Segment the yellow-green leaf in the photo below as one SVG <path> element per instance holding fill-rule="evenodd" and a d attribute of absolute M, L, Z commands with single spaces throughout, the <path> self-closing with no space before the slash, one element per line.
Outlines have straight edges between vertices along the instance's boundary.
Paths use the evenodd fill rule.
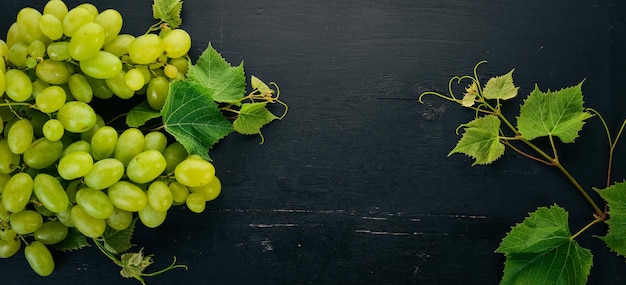
<path fill-rule="evenodd" d="M 626 257 L 626 182 L 620 182 L 602 190 L 596 189 L 600 196 L 607 201 L 609 210 L 608 214 L 609 218 L 606 222 L 608 224 L 609 228 L 608 232 L 606 236 L 600 237 L 610 249 L 619 255 Z"/>
<path fill-rule="evenodd" d="M 514 69 L 508 73 L 504 75 L 495 77 L 489 79 L 482 92 L 484 98 L 489 99 L 497 99 L 504 100 L 511 99 L 517 96 L 519 87 L 516 87 L 513 82 L 512 75 Z"/>
<path fill-rule="evenodd" d="M 500 123 L 501 123 L 500 119 L 494 115 L 488 115 L 476 119 L 468 123 L 463 125 L 465 132 L 453 150 L 447 155 L 449 156 L 455 153 L 463 153 L 475 159 L 474 165 L 479 164 L 488 164 L 496 160 L 504 153 L 505 147 L 499 140 Z"/>
<path fill-rule="evenodd" d="M 161 20 L 167 23 L 172 28 L 176 28 L 180 26 L 182 22 L 181 15 L 182 6 L 183 2 L 179 0 L 154 0 L 153 7 L 153 18 Z"/>

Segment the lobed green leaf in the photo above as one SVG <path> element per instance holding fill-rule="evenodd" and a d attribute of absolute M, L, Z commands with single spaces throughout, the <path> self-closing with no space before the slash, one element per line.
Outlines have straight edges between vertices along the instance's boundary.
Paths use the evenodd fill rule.
<path fill-rule="evenodd" d="M 91 246 L 84 235 L 74 227 L 68 227 L 68 233 L 65 239 L 62 241 L 51 246 L 56 250 L 66 252 L 77 250 L 82 248 Z"/>
<path fill-rule="evenodd" d="M 238 133 L 246 135 L 259 134 L 261 128 L 265 125 L 278 118 L 266 108 L 267 102 L 259 102 L 255 103 L 247 103 L 242 105 L 237 118 L 233 123 L 233 127 Z"/>
<path fill-rule="evenodd" d="M 489 79 L 482 92 L 484 98 L 489 99 L 497 99 L 504 100 L 511 99 L 517 96 L 519 87 L 516 87 L 513 82 L 512 76 L 514 69 L 504 75 L 494 77 Z"/>
<path fill-rule="evenodd" d="M 198 59 L 196 63 L 189 68 L 188 75 L 189 80 L 193 81 L 208 88 L 211 95 L 212 100 L 223 103 L 231 103 L 237 105 L 239 100 L 245 95 L 245 89 L 246 81 L 243 66 L 243 64 L 234 67 L 229 63 L 209 44 L 207 48 Z"/>
<path fill-rule="evenodd" d="M 488 115 L 487 116 L 481 117 L 461 126 L 465 128 L 465 132 L 453 150 L 447 155 L 449 156 L 455 153 L 463 153 L 475 159 L 474 165 L 479 164 L 488 164 L 496 160 L 504 153 L 505 147 L 499 140 L 499 134 L 501 121 L 496 115 Z"/>
<path fill-rule="evenodd" d="M 181 16 L 182 4 L 183 2 L 179 0 L 154 0 L 153 7 L 153 16 L 155 19 L 159 19 L 167 23 L 172 28 L 176 28 L 180 26 L 182 22 Z"/>
<path fill-rule="evenodd" d="M 626 257 L 626 182 L 618 182 L 611 186 L 602 190 L 598 189 L 594 189 L 600 194 L 601 197 L 607 201 L 609 210 L 608 214 L 609 218 L 606 222 L 609 227 L 608 232 L 606 236 L 600 237 L 612 251 L 622 256 Z"/>
<path fill-rule="evenodd" d="M 113 253 L 118 254 L 122 253 L 130 249 L 130 248 L 135 245 L 131 242 L 134 231 L 135 226 L 137 219 L 134 219 L 128 228 L 124 230 L 120 231 L 115 230 L 108 227 L 105 230 L 102 236 L 104 240 L 104 246 L 108 251 Z"/>

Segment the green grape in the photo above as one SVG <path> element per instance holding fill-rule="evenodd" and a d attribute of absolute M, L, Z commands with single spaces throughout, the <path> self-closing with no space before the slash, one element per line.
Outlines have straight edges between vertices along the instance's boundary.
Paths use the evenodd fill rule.
<path fill-rule="evenodd" d="M 0 220 L 7 220 L 9 216 L 9 212 L 5 209 L 4 205 L 5 204 L 0 201 Z M 1 199 L 1 195 L 0 197 Z"/>
<path fill-rule="evenodd" d="M 186 199 L 190 192 L 186 186 L 175 181 L 170 183 L 168 186 L 169 187 L 172 194 L 173 204 L 174 205 L 178 206 L 179 205 L 185 204 Z"/>
<path fill-rule="evenodd" d="M 42 37 L 41 31 L 39 27 L 39 21 L 42 15 L 39 11 L 33 8 L 27 7 L 21 9 L 18 13 L 16 22 L 18 26 L 19 31 L 22 37 L 25 41 L 29 43 Z"/>
<path fill-rule="evenodd" d="M 9 147 L 8 142 L 5 138 L 0 141 L 0 173 L 4 174 L 8 174 L 13 172 L 20 164 L 20 155 L 13 153 Z"/>
<path fill-rule="evenodd" d="M 51 85 L 39 79 L 37 79 L 33 82 L 32 81 L 33 92 L 32 90 L 32 95 L 35 99 L 39 94 L 39 93 Z"/>
<path fill-rule="evenodd" d="M 96 79 L 89 76 L 85 76 L 85 77 L 89 83 L 93 92 L 93 96 L 102 99 L 108 99 L 112 97 L 113 96 L 113 92 L 108 87 L 104 79 Z"/>
<path fill-rule="evenodd" d="M 0 240 L 8 241 L 16 238 L 17 237 L 17 233 L 12 229 L 8 227 L 0 227 Z M 7 214 L 7 218 L 8 220 L 8 216 Z M 5 220 L 7 219 L 2 219 Z M 0 204 L 1 206 L 1 202 Z"/>
<path fill-rule="evenodd" d="M 63 19 L 63 29 L 65 36 L 72 37 L 77 30 L 84 25 L 94 21 L 95 17 L 90 11 L 84 8 L 80 7 L 76 7 L 68 11 L 68 12 Z"/>
<path fill-rule="evenodd" d="M 33 210 L 22 210 L 24 211 L 16 212 L 12 213 L 9 219 L 10 224 L 13 230 L 19 235 L 23 235 L 30 234 L 40 228 L 43 224 L 43 218 L 41 214 Z"/>
<path fill-rule="evenodd" d="M 103 45 L 105 37 L 105 31 L 99 24 L 92 22 L 81 26 L 70 40 L 69 49 L 70 56 L 76 60 L 81 61 L 86 60 L 96 55 Z"/>
<path fill-rule="evenodd" d="M 47 121 L 43 124 L 43 129 L 42 129 L 44 137 L 51 141 L 57 141 L 61 139 L 63 137 L 64 133 L 64 129 L 63 124 L 59 121 L 55 119 L 51 119 Z"/>
<path fill-rule="evenodd" d="M 65 61 L 69 59 L 70 58 L 69 51 L 69 42 L 63 42 L 54 42 L 47 46 L 47 53 L 50 59 L 57 61 Z"/>
<path fill-rule="evenodd" d="M 92 170 L 94 162 L 92 157 L 88 152 L 78 150 L 67 154 L 60 159 L 57 168 L 59 174 L 63 179 L 68 180 L 73 180 L 82 177 L 86 175 Z"/>
<path fill-rule="evenodd" d="M 83 8 L 87 10 L 92 14 L 94 18 L 98 16 L 99 12 L 96 6 L 90 3 L 81 3 L 83 4 L 79 4 L 77 7 Z"/>
<path fill-rule="evenodd" d="M 93 97 L 93 91 L 90 84 L 87 80 L 83 75 L 79 73 L 74 73 L 76 74 L 71 75 L 68 82 L 69 89 L 76 100 L 81 102 L 90 103 Z"/>
<path fill-rule="evenodd" d="M 131 59 L 134 63 L 141 64 L 149 64 L 157 60 L 163 54 L 164 50 L 164 46 L 163 41 L 158 35 L 154 34 L 145 34 L 135 38 L 133 42 L 132 41 L 128 48 L 128 53 Z"/>
<path fill-rule="evenodd" d="M 46 51 L 46 45 L 41 41 L 39 40 L 35 40 L 29 44 L 28 48 L 28 52 L 30 56 L 34 58 L 43 57 Z"/>
<path fill-rule="evenodd" d="M 63 153 L 61 157 L 64 157 L 74 152 L 81 151 L 88 153 L 88 154 L 91 153 L 91 146 L 89 142 L 84 141 L 80 140 L 82 141 L 76 141 L 67 146 Z"/>
<path fill-rule="evenodd" d="M 123 20 L 121 14 L 117 11 L 113 9 L 108 9 L 103 11 L 95 18 L 94 22 L 97 23 L 103 27 L 105 32 L 105 43 L 107 43 L 114 39 L 118 35 L 121 30 L 123 24 Z"/>
<path fill-rule="evenodd" d="M 111 228 L 115 230 L 121 231 L 126 229 L 130 226 L 131 222 L 132 224 L 133 216 L 132 212 L 121 210 L 115 207 L 113 212 L 105 221 L 107 225 Z"/>
<path fill-rule="evenodd" d="M 36 196 L 37 195 L 33 195 L 32 200 L 33 207 L 35 211 L 36 211 L 44 217 L 52 217 L 56 215 L 57 214 L 53 212 L 48 209 L 42 204 L 41 204 Z"/>
<path fill-rule="evenodd" d="M 66 5 L 63 1 L 59 0 L 51 0 L 47 2 L 43 9 L 43 14 L 50 14 L 55 16 L 58 20 L 63 21 L 64 18 L 68 12 L 68 9 Z"/>
<path fill-rule="evenodd" d="M 75 227 L 73 220 L 72 222 L 71 213 L 71 209 L 74 207 L 70 204 L 67 209 L 62 212 L 56 214 L 57 217 L 59 221 L 60 222 L 67 227 Z"/>
<path fill-rule="evenodd" d="M 18 67 L 25 67 L 27 58 L 28 58 L 28 44 L 24 43 L 26 42 L 17 42 L 10 46 L 9 50 L 9 54 L 8 58 L 9 62 L 10 62 Z"/>
<path fill-rule="evenodd" d="M 120 34 L 115 37 L 109 42 L 103 46 L 103 50 L 111 53 L 120 58 L 122 55 L 128 54 L 128 48 L 135 38 L 133 35 L 127 34 Z"/>
<path fill-rule="evenodd" d="M 189 61 L 184 57 L 177 57 L 179 58 L 174 58 L 170 60 L 170 64 L 176 67 L 178 71 L 178 73 L 183 74 L 183 75 L 186 74 L 189 68 Z"/>
<path fill-rule="evenodd" d="M 206 201 L 203 195 L 197 192 L 191 192 L 187 197 L 185 203 L 188 209 L 195 213 L 202 213 L 205 209 L 206 205 Z"/>
<path fill-rule="evenodd" d="M 5 41 L 0 39 L 0 59 L 7 60 L 8 60 L 9 50 L 9 48 Z M 5 71 L 4 69 L 3 71 Z"/>
<path fill-rule="evenodd" d="M 40 17 L 39 22 L 39 26 L 41 33 L 47 37 L 52 40 L 56 40 L 60 39 L 63 35 L 63 27 L 62 23 L 55 15 L 49 14 L 45 14 Z"/>
<path fill-rule="evenodd" d="M 80 61 L 80 67 L 83 72 L 87 75 L 94 78 L 99 79 L 107 79 L 112 78 L 118 75 L 122 70 L 122 64 L 119 58 L 111 53 L 104 51 L 98 51 L 94 56 L 86 60 Z"/>
<path fill-rule="evenodd" d="M 77 133 L 81 133 L 89 130 L 96 124 L 97 118 L 95 111 L 86 103 L 77 101 L 72 101 L 64 104 L 58 112 L 57 114 L 57 118 L 63 125 L 66 130 L 70 132 Z"/>
<path fill-rule="evenodd" d="M 76 193 L 76 197 L 77 205 L 87 214 L 93 217 L 100 219 L 106 219 L 113 213 L 114 209 L 113 205 L 106 194 L 102 191 L 89 188 L 82 188 Z"/>
<path fill-rule="evenodd" d="M 168 57 L 173 58 L 178 58 L 186 54 L 190 50 L 191 44 L 191 38 L 189 34 L 185 31 L 181 29 L 173 29 L 166 34 L 163 38 L 163 43 L 164 49 Z"/>
<path fill-rule="evenodd" d="M 42 137 L 33 142 L 29 147 L 26 152 L 23 153 L 23 159 L 25 164 L 34 169 L 43 169 L 52 165 L 60 158 L 63 152 L 64 147 L 62 141 L 51 141 L 44 137 Z"/>
<path fill-rule="evenodd" d="M 105 79 L 106 84 L 117 97 L 124 99 L 129 99 L 135 94 L 134 90 L 130 89 L 126 83 L 126 72 L 121 71 L 113 77 Z"/>
<path fill-rule="evenodd" d="M 138 215 L 142 223 L 147 227 L 151 228 L 155 228 L 161 225 L 165 220 L 167 215 L 167 211 L 158 211 L 153 208 L 149 203 L 142 209 L 138 211 Z"/>
<path fill-rule="evenodd" d="M 31 97 L 32 91 L 32 83 L 30 79 L 26 73 L 20 70 L 16 69 L 6 70 L 5 77 L 6 82 L 5 93 L 13 100 L 19 102 L 25 101 Z"/>
<path fill-rule="evenodd" d="M 114 157 L 120 161 L 121 161 L 124 166 L 127 166 L 130 161 L 137 155 L 142 152 L 144 145 L 145 139 L 143 133 L 139 129 L 135 128 L 129 128 L 122 133 L 119 137 L 115 148 L 115 152 Z"/>
<path fill-rule="evenodd" d="M 35 67 L 38 63 L 38 62 L 35 58 L 29 57 L 25 60 L 25 66 L 26 68 L 31 69 Z"/>
<path fill-rule="evenodd" d="M 71 72 L 67 63 L 63 62 L 56 61 L 51 59 L 45 59 L 37 65 L 36 69 L 36 74 L 38 78 L 45 82 L 50 84 L 59 85 L 67 83 L 69 79 Z"/>
<path fill-rule="evenodd" d="M 131 69 L 126 73 L 125 78 L 125 82 L 129 89 L 136 91 L 140 89 L 144 86 L 145 80 L 144 82 L 144 77 L 141 71 L 137 69 Z"/>
<path fill-rule="evenodd" d="M 94 238 L 100 237 L 104 232 L 106 228 L 106 223 L 103 219 L 99 219 L 91 216 L 84 212 L 81 207 L 77 206 L 73 206 L 71 210 L 71 218 L 75 226 L 81 233 L 87 237 Z"/>
<path fill-rule="evenodd" d="M 143 76 L 144 80 L 144 84 L 143 88 L 147 88 L 147 83 L 149 83 L 152 78 L 152 73 L 148 67 L 149 66 L 143 65 L 136 65 L 135 68 L 136 69 L 140 71 Z"/>
<path fill-rule="evenodd" d="M 215 175 L 215 169 L 213 165 L 209 162 L 205 160 L 195 159 L 190 159 L 186 159 L 176 166 L 174 173 L 176 181 L 180 183 L 189 187 L 196 187 L 208 184 L 212 180 Z"/>
<path fill-rule="evenodd" d="M 52 245 L 58 243 L 62 241 L 67 237 L 68 233 L 68 227 L 59 221 L 46 221 L 39 229 L 34 232 L 34 238 L 38 241 L 46 245 Z"/>
<path fill-rule="evenodd" d="M 8 240 L 0 240 L 0 258 L 7 258 L 11 257 L 17 253 L 21 247 L 21 240 L 16 238 Z"/>
<path fill-rule="evenodd" d="M 166 211 L 172 206 L 173 202 L 173 197 L 172 193 L 170 189 L 166 183 L 161 181 L 156 181 L 151 183 L 147 190 L 148 201 L 151 206 L 154 210 L 161 211 Z"/>
<path fill-rule="evenodd" d="M 153 131 L 151 132 L 150 132 L 144 136 L 144 144 L 143 151 L 150 150 L 156 150 L 162 153 L 164 153 L 165 150 L 167 146 L 167 139 L 166 135 L 161 132 L 157 131 Z"/>
<path fill-rule="evenodd" d="M 96 131 L 93 135 L 91 139 L 91 154 L 95 160 L 100 160 L 106 158 L 112 157 L 115 151 L 118 140 L 118 136 L 117 132 L 113 127 L 109 126 L 103 126 Z"/>
<path fill-rule="evenodd" d="M 24 252 L 26 259 L 31 267 L 38 275 L 43 276 L 49 276 L 54 270 L 55 265 L 52 255 L 47 247 L 42 243 L 38 241 L 34 241 L 25 247 Z"/>
<path fill-rule="evenodd" d="M 52 212 L 57 213 L 64 211 L 68 207 L 69 203 L 69 199 L 65 190 L 59 181 L 54 177 L 48 174 L 42 173 L 38 173 L 33 180 L 33 190 L 35 194 L 41 203 L 45 207 Z"/>
<path fill-rule="evenodd" d="M 24 42 L 25 40 L 23 39 L 18 27 L 18 25 L 15 21 L 9 28 L 7 32 L 6 41 L 7 46 L 10 48 L 15 44 L 19 42 Z"/>
<path fill-rule="evenodd" d="M 162 174 L 166 166 L 166 162 L 164 157 L 158 150 L 147 150 L 136 155 L 128 164 L 126 171 L 128 178 L 132 181 L 139 184 L 147 183 L 155 179 Z"/>
<path fill-rule="evenodd" d="M 6 87 L 6 83 L 5 76 L 3 71 L 0 71 L 0 95 L 3 94 L 4 94 Z M 0 126 L 0 131 L 1 133 L 2 129 Z M 2 60 L 0 60 L 0 61 L 4 61 Z"/>
<path fill-rule="evenodd" d="M 137 212 L 144 208 L 148 203 L 148 199 L 146 194 L 141 188 L 134 184 L 126 181 L 119 181 L 108 188 L 108 194 L 109 198 L 115 207 L 119 208 L 119 209 L 131 212 Z"/>
<path fill-rule="evenodd" d="M 176 167 L 180 163 L 186 159 L 189 155 L 185 147 L 179 142 L 177 141 L 167 146 L 164 152 L 164 156 L 166 160 L 167 165 L 165 171 L 167 173 L 171 173 Z"/>
<path fill-rule="evenodd" d="M 43 112 L 49 114 L 58 111 L 65 103 L 67 97 L 64 89 L 58 86 L 54 85 L 46 88 L 39 92 L 36 98 L 35 103 L 38 109 Z"/>
<path fill-rule="evenodd" d="M 146 92 L 147 99 L 149 106 L 155 110 L 160 111 L 165 103 L 168 95 L 169 89 L 169 81 L 166 77 L 162 76 L 158 76 L 150 80 L 148 84 L 147 93 Z"/>
<path fill-rule="evenodd" d="M 105 123 L 103 118 L 98 113 L 97 115 L 96 124 L 89 130 L 80 134 L 80 139 L 84 141 L 90 142 L 93 136 L 100 128 L 104 127 L 106 123 Z"/>
<path fill-rule="evenodd" d="M 177 78 L 178 74 L 178 70 L 176 66 L 170 64 L 166 64 L 164 68 L 164 72 L 167 77 L 171 79 L 173 79 Z"/>
<path fill-rule="evenodd" d="M 209 183 L 201 186 L 195 187 L 189 187 L 190 191 L 193 192 L 199 193 L 203 195 L 206 201 L 210 201 L 213 200 L 218 197 L 221 192 L 221 183 L 217 176 L 214 176 Z"/>
<path fill-rule="evenodd" d="M 99 190 L 104 189 L 113 185 L 117 183 L 121 179 L 124 174 L 124 167 L 122 163 L 118 160 L 113 158 L 107 158 L 95 162 L 90 172 L 84 176 L 84 180 L 87 186 L 94 189 Z"/>
<path fill-rule="evenodd" d="M 11 175 L 3 173 L 0 173 L 0 195 L 3 191 L 3 189 L 6 184 L 6 182 L 10 179 Z M 0 214 L 0 219 L 1 221 L 2 217 Z M 1 203 L 0 203 L 1 206 L 3 204 Z M 1 194 L 0 196 L 1 198 Z"/>
<path fill-rule="evenodd" d="M 7 135 L 7 141 L 9 148 L 13 153 L 17 154 L 21 154 L 25 152 L 29 148 L 34 137 L 34 133 L 33 126 L 30 120 L 26 119 L 20 119 L 13 124 L 10 128 Z"/>

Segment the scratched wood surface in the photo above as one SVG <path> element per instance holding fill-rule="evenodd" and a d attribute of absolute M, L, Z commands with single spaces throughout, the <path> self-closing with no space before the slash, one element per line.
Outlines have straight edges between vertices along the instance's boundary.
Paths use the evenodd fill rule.
<path fill-rule="evenodd" d="M 173 255 L 190 270 L 176 270 L 148 280 L 150 284 L 496 284 L 502 273 L 504 257 L 492 253 L 510 227 L 538 207 L 556 203 L 569 209 L 573 232 L 591 220 L 592 210 L 558 172 L 509 153 L 492 166 L 469 167 L 471 160 L 459 155 L 445 158 L 458 139 L 454 132 L 456 126 L 469 120 L 473 114 L 430 97 L 424 106 L 415 101 L 422 90 L 445 91 L 450 76 L 470 73 L 476 61 L 489 60 L 479 71 L 486 77 L 503 74 L 515 67 L 515 82 L 525 96 L 537 82 L 542 89 L 557 89 L 584 81 L 585 104 L 607 114 L 608 123 L 616 126 L 624 117 L 626 65 L 626 4 L 620 0 L 565 1 L 355 0 L 333 1 L 184 1 L 183 26 L 194 38 L 192 55 L 195 59 L 209 42 L 234 64 L 244 61 L 246 72 L 277 83 L 290 110 L 284 121 L 274 123 L 264 130 L 266 142 L 259 146 L 260 138 L 231 135 L 211 152 L 223 184 L 223 194 L 199 216 L 182 209 L 172 210 L 164 225 L 154 231 L 138 227 L 135 242 L 155 255 L 155 269 L 169 264 Z M 93 247 L 76 252 L 56 255 L 57 271 L 47 279 L 35 276 L 21 256 L 0 261 L 1 284 L 138 284 L 118 277 L 118 269 Z M 597 120 L 589 122 L 580 142 L 563 150 L 565 162 L 586 188 L 603 185 L 607 143 Z M 600 227 L 578 240 L 595 255 L 590 284 L 624 284 L 626 265 L 590 234 L 602 232 Z M 124 32 L 138 35 L 151 24 L 151 0 L 92 0 L 100 8 L 117 8 L 125 18 Z M 0 11 L 0 34 L 4 35 L 21 6 L 32 6 L 41 9 L 46 1 L 11 1 L 3 1 Z M 615 180 L 626 178 L 624 148 L 618 152 Z M 517 112 L 518 99 L 506 112 Z M 70 8 L 83 1 L 66 0 Z"/>

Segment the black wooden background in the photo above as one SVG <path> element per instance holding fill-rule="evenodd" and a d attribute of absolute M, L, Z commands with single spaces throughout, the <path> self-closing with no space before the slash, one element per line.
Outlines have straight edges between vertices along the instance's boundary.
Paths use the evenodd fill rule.
<path fill-rule="evenodd" d="M 183 27 L 193 36 L 192 58 L 196 58 L 209 42 L 233 65 L 244 61 L 246 73 L 280 84 L 282 98 L 290 107 L 287 118 L 264 128 L 265 143 L 259 146 L 260 138 L 231 135 L 211 151 L 224 192 L 203 214 L 193 214 L 185 209 L 172 210 L 164 225 L 154 230 L 138 227 L 134 242 L 156 257 L 153 271 L 169 264 L 174 256 L 190 270 L 175 270 L 147 280 L 149 284 L 497 284 L 502 274 L 504 258 L 493 252 L 508 230 L 531 210 L 556 203 L 568 209 L 573 233 L 592 220 L 592 210 L 561 173 L 510 152 L 493 165 L 469 167 L 473 161 L 461 155 L 446 157 L 458 139 L 454 128 L 472 118 L 473 112 L 430 97 L 423 106 L 415 98 L 424 90 L 446 91 L 449 77 L 471 73 L 476 61 L 490 61 L 479 69 L 484 79 L 516 69 L 514 79 L 523 98 L 537 83 L 541 89 L 559 89 L 584 81 L 585 104 L 604 113 L 614 132 L 624 118 L 626 63 L 626 2 L 618 0 L 563 1 L 360 0 L 328 1 L 210 1 L 186 0 L 183 9 Z M 0 263 L 1 284 L 139 284 L 119 277 L 117 267 L 93 247 L 56 256 L 56 272 L 44 279 L 32 273 L 21 253 Z M 597 118 L 588 122 L 577 144 L 564 146 L 561 154 L 565 164 L 587 189 L 604 186 L 607 152 L 606 137 Z M 595 254 L 589 284 L 624 284 L 626 264 L 593 236 L 606 230 L 599 225 L 577 240 Z M 93 0 L 100 9 L 117 8 L 125 18 L 124 32 L 139 35 L 152 23 L 151 0 Z M 0 10 L 0 34 L 4 35 L 21 7 L 28 6 L 42 9 L 46 1 L 3 1 Z M 625 145 L 620 145 L 614 177 L 618 181 L 626 178 Z M 506 107 L 512 116 L 518 109 L 521 97 Z M 82 1 L 66 0 L 72 8 Z"/>

